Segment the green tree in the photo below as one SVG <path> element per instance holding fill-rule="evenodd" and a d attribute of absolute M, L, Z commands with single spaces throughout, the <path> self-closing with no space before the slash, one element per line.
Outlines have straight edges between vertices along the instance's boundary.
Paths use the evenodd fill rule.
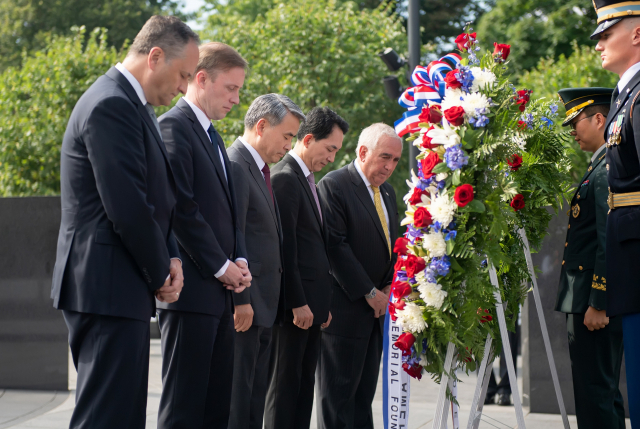
<path fill-rule="evenodd" d="M 22 68 L 9 67 L 0 76 L 0 196 L 52 195 L 59 193 L 59 172 L 60 148 L 69 116 L 78 99 L 99 76 L 103 74 L 123 56 L 106 43 L 107 33 L 106 29 L 96 29 L 86 39 L 84 27 L 74 29 L 70 36 L 53 36 L 48 39 L 47 48 L 30 55 L 24 54 Z"/>
<path fill-rule="evenodd" d="M 243 133 L 243 118 L 251 102 L 261 94 L 277 92 L 288 96 L 306 112 L 316 106 L 329 106 L 349 122 L 350 130 L 334 163 L 326 167 L 322 174 L 332 169 L 340 168 L 354 158 L 358 136 L 363 128 L 375 122 L 384 122 L 391 125 L 403 112 L 395 100 L 387 99 L 380 78 L 389 73 L 376 54 L 385 47 L 394 46 L 401 52 L 406 51 L 406 36 L 400 19 L 390 11 L 389 7 L 361 11 L 352 3 L 341 4 L 333 0 L 301 0 L 280 5 L 259 16 L 252 22 L 247 22 L 236 15 L 212 16 L 205 30 L 206 38 L 222 41 L 236 48 L 248 60 L 251 71 L 241 92 L 241 102 L 217 127 L 227 144 Z M 408 176 L 407 147 L 404 148 L 404 158 L 392 179 L 399 196 L 405 193 L 404 181 Z"/>
<path fill-rule="evenodd" d="M 580 87 L 608 87 L 613 88 L 617 84 L 618 76 L 602 68 L 600 56 L 591 46 L 580 46 L 574 41 L 572 45 L 572 53 L 567 57 L 562 53 L 557 60 L 551 58 L 541 59 L 536 68 L 528 72 L 524 72 L 520 79 L 519 85 L 533 90 L 533 96 L 537 98 L 558 99 L 558 90 L 563 88 Z M 576 181 L 580 180 L 588 165 L 591 154 L 582 151 L 571 136 L 566 142 L 570 150 L 570 157 L 572 164 L 571 177 Z M 565 112 L 562 103 L 560 101 L 560 117 L 565 117 Z M 558 132 L 568 133 L 569 129 L 558 126 Z"/>
<path fill-rule="evenodd" d="M 49 34 L 71 34 L 70 27 L 83 25 L 87 28 L 103 27 L 109 30 L 109 43 L 119 49 L 127 39 L 131 41 L 149 17 L 155 14 L 166 13 L 177 14 L 182 4 L 180 0 L 0 0 L 0 70 L 12 65 L 19 65 L 23 49 L 30 51 L 44 48 L 49 40 Z"/>
<path fill-rule="evenodd" d="M 495 42 L 511 44 L 511 67 L 517 72 L 534 68 L 540 59 L 548 57 L 556 59 L 562 54 L 569 56 L 572 51 L 572 41 L 577 40 L 579 44 L 593 46 L 595 42 L 590 41 L 589 37 L 596 28 L 596 15 L 592 5 L 584 0 L 497 0 L 492 10 L 482 16 L 477 27 L 479 40 L 487 44 Z"/>

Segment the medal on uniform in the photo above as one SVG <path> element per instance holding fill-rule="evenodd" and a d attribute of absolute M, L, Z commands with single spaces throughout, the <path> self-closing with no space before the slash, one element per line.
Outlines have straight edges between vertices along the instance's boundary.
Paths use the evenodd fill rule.
<path fill-rule="evenodd" d="M 571 210 L 573 217 L 576 218 L 579 216 L 580 212 L 580 206 L 577 204 L 573 206 Z"/>
<path fill-rule="evenodd" d="M 625 114 L 626 112 L 626 108 L 616 119 L 616 120 L 611 123 L 609 129 L 609 137 L 607 143 L 607 147 L 609 148 L 616 145 L 619 145 L 621 141 L 621 132 Z"/>

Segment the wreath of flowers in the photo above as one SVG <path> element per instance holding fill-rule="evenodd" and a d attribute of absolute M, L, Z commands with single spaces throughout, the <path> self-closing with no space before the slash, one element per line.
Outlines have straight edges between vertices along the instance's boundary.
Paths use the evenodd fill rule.
<path fill-rule="evenodd" d="M 451 54 L 425 68 L 419 65 L 415 72 L 430 72 L 421 85 L 410 88 L 398 101 L 407 108 L 406 99 L 415 104 L 404 116 L 420 114 L 417 125 L 398 134 L 412 133 L 408 139 L 419 149 L 418 170 L 407 182 L 410 188 L 404 199 L 407 205 L 406 216 L 402 222 L 408 229 L 396 242 L 393 250 L 399 254 L 389 305 L 389 316 L 400 323 L 404 332 L 394 343 L 403 353 L 403 369 L 414 378 L 421 378 L 424 369 L 438 382 L 443 371 L 447 344 L 452 341 L 457 348 L 459 365 L 466 370 L 473 370 L 485 353 L 484 346 L 487 335 L 492 335 L 494 352 L 501 347 L 499 328 L 494 318 L 495 305 L 494 288 L 489 279 L 489 266 L 493 265 L 497 270 L 502 301 L 506 304 L 505 312 L 510 329 L 514 329 L 520 305 L 524 302 L 528 288 L 529 275 L 524 254 L 524 246 L 516 230 L 524 228 L 533 249 L 540 246 L 553 212 L 557 213 L 569 189 L 569 163 L 563 147 L 564 135 L 553 130 L 558 108 L 555 103 L 532 99 L 530 90 L 517 90 L 508 80 L 509 45 L 495 43 L 493 52 L 486 52 L 479 58 L 480 49 L 475 33 L 465 32 L 455 40 L 461 55 Z M 452 64 L 439 80 L 433 70 L 445 63 Z M 429 94 L 423 103 L 418 103 L 419 94 Z"/>

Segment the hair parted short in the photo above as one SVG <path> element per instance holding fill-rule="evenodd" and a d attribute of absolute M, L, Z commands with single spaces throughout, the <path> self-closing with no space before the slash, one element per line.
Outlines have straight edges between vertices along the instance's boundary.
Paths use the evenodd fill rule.
<path fill-rule="evenodd" d="M 358 140 L 358 144 L 356 150 L 356 154 L 359 155 L 360 147 L 364 146 L 373 152 L 378 144 L 381 137 L 385 136 L 396 139 L 402 145 L 402 138 L 399 137 L 393 128 L 386 124 L 382 123 L 375 123 L 362 130 Z"/>
<path fill-rule="evenodd" d="M 335 126 L 338 126 L 345 135 L 349 129 L 349 124 L 341 117 L 336 113 L 327 107 L 315 107 L 306 114 L 306 120 L 300 127 L 297 136 L 297 141 L 302 141 L 306 135 L 311 134 L 315 140 L 319 140 L 326 139 L 332 133 Z"/>
<path fill-rule="evenodd" d="M 585 117 L 593 116 L 594 115 L 598 113 L 602 114 L 605 118 L 606 119 L 610 110 L 610 106 L 609 105 L 597 104 L 599 105 L 594 105 L 588 106 L 582 111 L 585 113 Z"/>
<path fill-rule="evenodd" d="M 218 73 L 222 72 L 226 72 L 234 68 L 241 68 L 246 71 L 248 68 L 248 63 L 235 49 L 230 46 L 220 42 L 210 42 L 200 46 L 199 51 L 199 57 L 198 64 L 195 71 L 194 76 L 200 71 L 205 71 L 211 80 L 215 80 Z"/>
<path fill-rule="evenodd" d="M 140 31 L 136 36 L 129 50 L 127 55 L 148 55 L 154 46 L 162 49 L 165 55 L 166 60 L 170 60 L 184 55 L 184 47 L 191 42 L 200 43 L 199 36 L 190 27 L 175 16 L 166 16 L 154 15 L 146 22 Z"/>
<path fill-rule="evenodd" d="M 291 113 L 303 123 L 307 119 L 301 110 L 289 97 L 279 94 L 272 93 L 259 96 L 251 104 L 245 116 L 244 120 L 245 130 L 250 130 L 263 118 L 268 122 L 270 126 L 277 126 L 283 121 L 287 114 Z"/>

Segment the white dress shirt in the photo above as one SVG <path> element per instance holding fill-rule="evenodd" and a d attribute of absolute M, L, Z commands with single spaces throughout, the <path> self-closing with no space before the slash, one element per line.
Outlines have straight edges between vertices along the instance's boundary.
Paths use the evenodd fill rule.
<path fill-rule="evenodd" d="M 603 144 L 593 155 L 591 158 L 591 163 L 593 163 L 597 158 L 602 153 L 606 146 L 606 144 Z"/>
<path fill-rule="evenodd" d="M 627 71 L 624 72 L 619 81 L 617 85 L 617 88 L 620 93 L 622 90 L 630 81 L 640 69 L 640 62 L 639 62 L 630 67 Z"/>
<path fill-rule="evenodd" d="M 304 162 L 297 153 L 292 150 L 289 153 L 297 162 L 302 170 L 304 176 L 306 179 L 310 173 L 311 175 L 311 173 L 309 169 Z"/>
<path fill-rule="evenodd" d="M 262 159 L 260 155 L 255 148 L 254 148 L 241 136 L 237 138 L 240 140 L 250 153 L 254 159 L 255 162 L 263 177 L 264 179 L 264 174 L 262 171 L 266 162 Z"/>
<path fill-rule="evenodd" d="M 141 85 L 135 77 L 119 62 L 115 66 L 116 69 L 122 73 L 125 78 L 129 81 L 139 98 L 143 106 L 147 105 L 147 100 Z M 179 260 L 182 265 L 182 259 L 175 257 L 177 258 L 170 258 Z M 170 274 L 167 278 L 168 279 L 170 278 Z"/>
<path fill-rule="evenodd" d="M 357 159 L 354 163 L 357 171 L 361 177 L 367 188 L 375 206 L 374 196 L 374 192 L 372 188 L 370 183 L 364 174 L 360 166 L 360 161 Z M 380 190 L 380 199 L 382 207 L 385 217 L 387 225 L 389 236 L 391 236 L 389 226 L 389 218 L 387 210 L 384 201 L 382 197 L 382 190 Z"/>
<path fill-rule="evenodd" d="M 213 125 L 210 120 L 205 113 L 186 97 L 184 99 L 194 112 L 198 121 L 201 125 L 205 131 L 205 133 L 212 144 L 211 138 L 208 132 L 209 127 Z M 228 181 L 227 173 L 223 155 L 221 150 L 216 141 L 215 145 L 218 149 L 218 153 L 220 158 L 226 180 Z"/>

